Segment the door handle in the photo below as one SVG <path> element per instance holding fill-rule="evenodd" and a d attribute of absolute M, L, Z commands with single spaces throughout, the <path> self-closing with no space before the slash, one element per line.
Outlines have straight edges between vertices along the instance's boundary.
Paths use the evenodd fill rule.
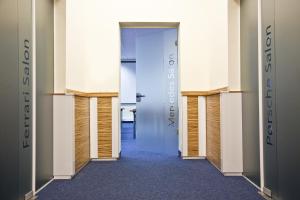
<path fill-rule="evenodd" d="M 136 97 L 146 97 L 146 96 L 140 93 L 138 93 L 137 92 Z"/>
<path fill-rule="evenodd" d="M 140 93 L 136 93 L 136 102 L 141 102 L 141 99 L 147 96 Z"/>

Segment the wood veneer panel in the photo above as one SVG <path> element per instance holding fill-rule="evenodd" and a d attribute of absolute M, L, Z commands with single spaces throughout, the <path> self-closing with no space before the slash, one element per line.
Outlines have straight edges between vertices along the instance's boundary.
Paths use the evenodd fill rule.
<path fill-rule="evenodd" d="M 83 92 L 75 90 L 67 89 L 66 88 L 66 93 L 59 93 L 62 94 L 66 94 L 85 97 L 118 97 L 118 92 Z"/>
<path fill-rule="evenodd" d="M 198 97 L 190 96 L 188 96 L 187 98 L 188 120 L 188 145 L 188 156 L 194 157 L 195 156 L 199 156 L 199 146 L 198 121 Z"/>
<path fill-rule="evenodd" d="M 99 97 L 98 100 L 97 104 L 98 110 L 98 154 L 99 158 L 111 158 L 112 156 L 112 98 L 110 97 Z"/>
<path fill-rule="evenodd" d="M 225 91 L 229 91 L 228 88 L 229 87 L 222 87 L 224 88 L 219 88 L 214 90 L 204 91 L 183 91 L 181 92 L 182 96 L 206 96 L 218 94 Z"/>
<path fill-rule="evenodd" d="M 83 97 L 77 97 L 76 95 L 75 100 L 75 168 L 76 172 L 86 164 L 90 159 L 90 102 L 89 98 Z"/>
<path fill-rule="evenodd" d="M 221 95 L 217 94 L 216 95 L 208 96 L 206 102 L 207 106 L 206 104 L 207 111 L 206 109 L 207 119 L 207 159 L 217 167 L 221 170 L 221 158 L 220 137 L 220 96 Z"/>
<path fill-rule="evenodd" d="M 91 97 L 118 97 L 118 92 L 101 92 L 103 93 L 97 92 L 93 92 L 95 93 L 85 93 L 86 96 Z"/>

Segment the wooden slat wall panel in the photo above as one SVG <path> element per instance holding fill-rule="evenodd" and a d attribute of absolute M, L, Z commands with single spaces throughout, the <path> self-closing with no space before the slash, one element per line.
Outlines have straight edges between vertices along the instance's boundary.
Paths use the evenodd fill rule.
<path fill-rule="evenodd" d="M 199 144 L 198 121 L 198 97 L 196 96 L 189 96 L 187 97 L 188 121 L 188 156 L 192 157 L 196 157 L 199 156 Z"/>
<path fill-rule="evenodd" d="M 90 102 L 89 98 L 83 97 L 77 97 L 76 95 L 75 100 L 75 168 L 76 172 L 86 164 L 90 159 L 90 106 Z"/>
<path fill-rule="evenodd" d="M 112 98 L 110 97 L 99 97 L 98 100 L 97 104 L 98 110 L 98 155 L 100 159 L 103 158 L 112 158 Z"/>
<path fill-rule="evenodd" d="M 220 137 L 220 94 L 216 94 L 218 95 L 212 95 L 207 97 L 207 108 L 206 112 L 207 116 L 207 159 L 220 169 L 221 169 L 221 158 Z"/>

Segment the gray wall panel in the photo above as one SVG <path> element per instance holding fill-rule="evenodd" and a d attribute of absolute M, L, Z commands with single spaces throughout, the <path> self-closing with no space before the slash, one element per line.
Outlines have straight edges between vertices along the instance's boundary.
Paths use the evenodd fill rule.
<path fill-rule="evenodd" d="M 300 105 L 300 56 L 299 52 L 300 46 L 300 25 L 299 21 L 300 17 L 300 11 L 299 13 L 300 4 L 300 0 L 276 0 L 275 19 L 275 24 L 276 74 L 276 86 L 277 108 L 277 127 L 278 133 L 277 140 L 278 162 L 279 193 L 280 199 L 289 200 L 296 200 L 300 199 L 300 138 L 299 127 Z"/>
<path fill-rule="evenodd" d="M 273 192 L 272 196 L 279 196 L 276 193 L 278 189 L 277 154 L 277 147 L 276 114 L 276 83 L 275 72 L 276 72 L 275 57 L 275 0 L 263 0 L 262 3 L 262 67 L 262 77 L 263 105 L 263 122 L 264 138 L 263 142 L 264 148 L 264 173 L 265 183 L 264 187 L 269 191 L 270 190 Z"/>
<path fill-rule="evenodd" d="M 0 141 L 1 177 L 1 184 L 0 189 L 1 199 L 11 200 L 24 199 L 24 195 L 31 191 L 32 181 L 32 146 L 31 99 L 32 95 L 31 78 L 32 61 L 31 56 L 31 37 L 32 33 L 31 26 L 31 0 L 0 0 L 0 24 L 1 28 L 0 35 L 0 58 L 1 62 L 0 75 L 0 97 L 1 95 L 0 114 L 1 127 L 0 131 L 1 137 Z"/>
<path fill-rule="evenodd" d="M 260 171 L 259 148 L 259 112 L 258 89 L 258 6 L 257 1 L 249 0 L 241 0 L 241 81 L 242 79 L 241 85 L 243 92 L 243 96 L 242 100 L 243 106 L 243 155 L 244 175 L 259 186 L 260 184 Z"/>
<path fill-rule="evenodd" d="M 36 68 L 37 78 L 36 76 L 37 86 L 37 91 L 36 98 L 37 102 L 36 106 L 37 110 L 37 145 L 36 150 L 37 154 L 36 175 L 36 185 L 38 189 L 53 177 L 53 106 L 52 95 L 53 91 L 54 61 L 54 42 L 53 7 L 53 0 L 40 0 L 36 2 L 36 41 L 37 53 Z"/>
<path fill-rule="evenodd" d="M 264 101 L 264 133 L 265 183 L 265 187 L 271 190 L 273 199 L 288 200 L 295 200 L 300 199 L 299 181 L 300 179 L 300 145 L 300 137 L 298 125 L 300 110 L 300 96 L 299 92 L 300 78 L 300 58 L 299 54 L 300 42 L 299 38 L 300 32 L 299 13 L 300 3 L 298 0 L 264 0 L 262 5 L 263 27 L 262 31 L 264 52 L 263 55 L 263 63 L 265 67 L 263 71 Z"/>
<path fill-rule="evenodd" d="M 0 147 L 1 171 L 0 169 L 1 177 L 0 192 L 2 197 L 9 200 L 18 198 L 18 171 L 19 167 L 18 156 L 18 141 L 19 137 L 18 130 L 18 86 L 19 88 L 18 81 L 19 77 L 18 70 L 18 25 L 17 0 L 0 0 L 0 24 L 1 28 L 0 35 L 0 58 L 1 62 L 0 73 L 0 94 L 1 98 L 0 111 L 0 124 L 1 122 L 0 131 Z"/>
<path fill-rule="evenodd" d="M 19 20 L 18 27 L 19 33 L 18 37 L 19 45 L 19 159 L 20 163 L 19 170 L 19 183 L 20 199 L 24 199 L 24 195 L 31 191 L 32 187 L 32 13 L 31 0 L 18 0 L 18 7 L 19 9 L 18 14 Z"/>

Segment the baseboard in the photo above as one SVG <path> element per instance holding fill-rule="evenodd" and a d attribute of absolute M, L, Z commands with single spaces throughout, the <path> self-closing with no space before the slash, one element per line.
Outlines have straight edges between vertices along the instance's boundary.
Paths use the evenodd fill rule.
<path fill-rule="evenodd" d="M 90 158 L 87 162 L 86 162 L 76 171 L 75 172 L 74 176 L 72 176 L 72 178 L 77 175 L 80 171 L 88 165 L 91 160 Z"/>
<path fill-rule="evenodd" d="M 31 196 L 31 198 L 27 199 L 26 198 L 25 196 L 25 200 L 37 200 L 38 198 L 38 196 L 35 195 Z"/>
<path fill-rule="evenodd" d="M 217 169 L 220 173 L 224 175 L 222 171 L 218 166 L 208 159 L 207 159 L 210 164 Z"/>
<path fill-rule="evenodd" d="M 37 190 L 34 194 L 35 195 L 38 193 L 50 184 L 54 179 L 53 177 L 52 179 L 47 182 L 47 183 Z"/>
<path fill-rule="evenodd" d="M 243 176 L 242 173 L 243 172 L 222 172 L 224 176 Z"/>
<path fill-rule="evenodd" d="M 26 194 L 25 195 L 24 200 L 34 200 L 35 198 L 34 194 L 33 196 L 33 191 L 31 191 Z"/>
<path fill-rule="evenodd" d="M 72 179 L 72 176 L 70 175 L 55 175 L 54 178 L 54 180 L 68 180 Z"/>
<path fill-rule="evenodd" d="M 203 160 L 207 158 L 204 156 L 191 157 L 189 156 L 182 156 L 182 159 L 187 160 Z"/>
<path fill-rule="evenodd" d="M 260 191 L 261 191 L 261 188 L 258 186 L 248 178 L 246 176 L 242 175 L 242 177 L 243 177 L 250 183 Z"/>
<path fill-rule="evenodd" d="M 210 164 L 216 168 L 222 175 L 223 173 L 223 176 L 243 176 L 242 172 L 225 172 L 212 162 L 213 161 L 208 160 Z"/>
<path fill-rule="evenodd" d="M 92 159 L 92 161 L 97 161 L 95 162 L 102 161 L 116 161 L 119 159 L 117 158 L 99 158 L 97 159 Z"/>
<path fill-rule="evenodd" d="M 268 200 L 272 200 L 273 199 L 262 192 L 260 191 L 257 193 L 260 194 L 264 199 Z"/>

